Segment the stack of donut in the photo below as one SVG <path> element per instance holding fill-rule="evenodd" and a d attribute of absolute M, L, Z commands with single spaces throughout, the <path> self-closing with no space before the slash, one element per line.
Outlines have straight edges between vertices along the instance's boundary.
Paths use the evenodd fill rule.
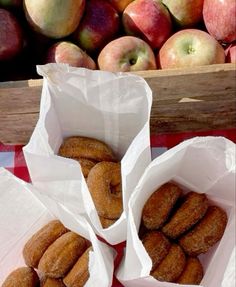
<path fill-rule="evenodd" d="M 78 161 L 80 164 L 82 172 L 87 182 L 88 188 L 90 192 L 97 211 L 103 228 L 106 228 L 113 224 L 120 216 L 123 210 L 122 199 L 121 176 L 121 169 L 120 164 L 116 159 L 114 154 L 110 147 L 103 142 L 93 138 L 78 136 L 72 136 L 74 137 L 69 137 L 64 140 L 60 148 L 58 153 L 60 156 L 70 158 Z"/>
<path fill-rule="evenodd" d="M 92 250 L 91 243 L 81 236 L 67 229 L 57 220 L 53 220 L 39 230 L 28 240 L 23 249 L 23 256 L 27 267 L 21 267 L 15 270 L 7 277 L 2 286 L 3 287 L 38 287 L 39 285 L 42 287 L 83 287 L 89 278 L 89 270 L 88 266 L 89 260 L 89 251 Z"/>
<path fill-rule="evenodd" d="M 197 256 L 208 251 L 212 246 L 222 238 L 227 222 L 227 216 L 224 210 L 217 206 L 210 204 L 206 195 L 195 192 L 188 192 L 183 195 L 183 191 L 174 183 L 168 182 L 160 187 L 149 197 L 142 210 L 142 219 L 139 234 L 143 244 L 152 261 L 151 275 L 158 280 L 182 284 L 200 284 L 204 274 L 202 264 Z"/>

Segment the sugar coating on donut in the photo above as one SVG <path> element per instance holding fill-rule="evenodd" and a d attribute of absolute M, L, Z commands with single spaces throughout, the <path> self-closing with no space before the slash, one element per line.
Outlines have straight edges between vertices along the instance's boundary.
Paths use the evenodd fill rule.
<path fill-rule="evenodd" d="M 185 254 L 180 246 L 176 244 L 172 244 L 169 251 L 167 255 L 161 262 L 154 271 L 151 272 L 151 275 L 155 278 L 160 281 L 173 282 L 180 276 L 183 271 L 185 266 L 186 260 Z"/>
<path fill-rule="evenodd" d="M 196 285 L 200 284 L 201 281 L 203 277 L 203 267 L 200 261 L 197 257 L 188 257 L 187 260 L 184 270 L 180 276 L 177 281 L 177 283 L 182 284 L 187 284 Z"/>
<path fill-rule="evenodd" d="M 64 284 L 69 287 L 78 286 L 84 286 L 87 281 L 89 277 L 89 252 L 92 251 L 92 247 L 90 246 L 79 258 L 75 264 L 65 277 L 63 280 Z"/>
<path fill-rule="evenodd" d="M 166 221 L 173 207 L 180 196 L 182 192 L 182 190 L 175 184 L 170 182 L 163 185 L 154 192 L 152 194 L 149 198 L 143 207 L 142 216 L 143 223 L 147 229 L 157 229 L 161 227 Z"/>
<path fill-rule="evenodd" d="M 101 216 L 99 216 L 100 221 L 103 228 L 105 229 L 109 227 L 115 223 L 116 221 L 116 219 L 111 219 L 105 218 Z"/>
<path fill-rule="evenodd" d="M 205 214 L 207 210 L 208 206 L 208 200 L 205 194 L 201 194 L 196 192 L 189 192 L 186 196 L 184 201 L 183 203 L 172 216 L 167 224 L 163 226 L 162 230 L 165 235 L 171 238 L 176 238 L 188 230 L 202 218 Z"/>
<path fill-rule="evenodd" d="M 10 273 L 5 280 L 2 285 L 2 287 L 15 287 L 13 286 L 23 287 L 27 286 L 28 287 L 33 287 L 38 286 L 39 282 L 39 280 L 38 276 L 36 272 L 33 268 L 27 267 L 20 267 Z"/>
<path fill-rule="evenodd" d="M 34 234 L 32 236 L 26 243 L 24 246 L 23 251 L 23 255 L 25 262 L 27 266 L 37 268 L 39 261 L 43 255 L 44 253 L 51 244 L 62 235 L 67 232 L 68 232 L 68 229 L 58 220 L 52 220 L 47 224 L 45 225 Z"/>
<path fill-rule="evenodd" d="M 143 239 L 142 238 L 142 242 L 148 254 L 152 260 L 152 270 L 154 270 L 157 266 L 165 257 L 168 253 L 171 246 L 171 245 L 170 241 L 166 238 L 164 234 L 158 231 L 151 231 L 147 233 L 146 233 Z"/>
<path fill-rule="evenodd" d="M 61 279 L 50 278 L 46 278 L 43 280 L 42 281 L 40 285 L 40 287 L 66 287 Z"/>
<path fill-rule="evenodd" d="M 115 161 L 115 156 L 112 150 L 108 145 L 103 142 L 93 138 L 78 136 L 74 136 L 66 138 L 65 138 L 61 146 L 60 147 L 58 154 L 61 156 L 71 158 L 83 158 L 93 160 L 98 162 L 103 161 Z"/>
<path fill-rule="evenodd" d="M 80 163 L 80 164 L 82 172 L 85 178 L 87 178 L 88 175 L 90 171 L 97 163 L 96 161 L 83 158 L 72 158 L 76 160 Z"/>
<path fill-rule="evenodd" d="M 38 269 L 45 277 L 60 278 L 64 277 L 65 274 L 70 270 L 77 260 L 85 250 L 88 244 L 86 239 L 77 234 L 73 232 L 69 231 L 61 236 L 57 240 L 52 243 L 43 255 L 39 262 Z"/>
<path fill-rule="evenodd" d="M 121 177 L 121 168 L 120 163 L 108 162 L 100 162 L 93 167 L 90 172 L 87 179 L 87 184 L 96 208 L 98 215 L 104 217 L 108 219 L 115 219 L 119 218 L 123 210 L 122 198 Z"/>
<path fill-rule="evenodd" d="M 191 256 L 197 256 L 202 253 L 206 253 L 213 245 L 221 239 L 224 233 L 226 227 L 227 221 L 227 215 L 225 211 L 219 207 L 215 206 L 210 206 L 207 211 L 205 215 L 196 225 L 193 229 L 188 232 L 180 238 L 179 243 L 186 253 Z"/>

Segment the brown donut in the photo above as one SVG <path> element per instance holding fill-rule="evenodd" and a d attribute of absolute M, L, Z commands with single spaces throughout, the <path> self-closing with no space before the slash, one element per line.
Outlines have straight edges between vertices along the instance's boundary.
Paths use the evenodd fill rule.
<path fill-rule="evenodd" d="M 197 257 L 188 257 L 187 260 L 184 270 L 176 282 L 177 283 L 182 284 L 199 285 L 203 277 L 203 267 L 201 263 Z"/>
<path fill-rule="evenodd" d="M 120 163 L 108 162 L 100 162 L 93 167 L 90 172 L 87 179 L 87 184 L 92 197 L 99 216 L 109 219 L 115 219 L 119 218 L 121 214 L 123 209 L 122 202 L 121 179 L 121 170 Z M 118 191 L 116 190 L 118 186 Z"/>
<path fill-rule="evenodd" d="M 113 219 L 108 219 L 101 216 L 99 216 L 102 227 L 105 229 L 109 227 L 115 223 L 116 222 L 116 218 L 115 220 Z"/>
<path fill-rule="evenodd" d="M 152 270 L 156 269 L 157 266 L 167 255 L 171 246 L 171 244 L 164 234 L 158 231 L 151 231 L 146 234 L 142 240 L 142 242 L 148 254 L 152 260 Z"/>
<path fill-rule="evenodd" d="M 207 211 L 205 215 L 193 229 L 184 235 L 180 238 L 179 243 L 186 253 L 190 256 L 197 256 L 202 253 L 206 253 L 213 245 L 221 239 L 224 233 L 226 227 L 227 221 L 227 216 L 224 210 L 219 207 L 215 206 L 210 206 Z"/>
<path fill-rule="evenodd" d="M 39 279 L 37 274 L 34 270 L 33 268 L 27 267 L 20 267 L 9 274 L 5 281 L 3 282 L 2 287 L 37 287 L 39 284 Z"/>
<path fill-rule="evenodd" d="M 26 264 L 30 267 L 32 267 L 37 268 L 39 261 L 43 255 L 44 253 L 51 244 L 62 235 L 68 231 L 59 220 L 53 220 L 51 221 L 45 225 L 32 236 L 26 243 L 23 249 L 23 256 Z"/>
<path fill-rule="evenodd" d="M 40 286 L 41 287 L 66 287 L 61 279 L 47 278 L 43 280 Z"/>
<path fill-rule="evenodd" d="M 202 194 L 194 192 L 189 192 L 186 197 L 184 202 L 183 203 L 171 217 L 168 223 L 162 228 L 162 232 L 167 236 L 174 239 L 178 237 L 186 231 L 188 230 L 202 218 L 205 214 L 207 210 L 208 206 L 208 200 L 205 194 Z"/>
<path fill-rule="evenodd" d="M 82 172 L 85 178 L 87 178 L 88 175 L 91 169 L 95 166 L 97 162 L 92 160 L 90 160 L 83 158 L 71 158 L 77 160 L 80 164 Z"/>
<path fill-rule="evenodd" d="M 73 136 L 65 139 L 60 148 L 58 154 L 61 156 L 71 158 L 83 158 L 93 160 L 98 162 L 103 161 L 115 161 L 115 157 L 112 150 L 103 142 L 93 138 L 78 136 Z"/>
<path fill-rule="evenodd" d="M 38 270 L 42 273 L 44 277 L 61 278 L 70 270 L 81 255 L 86 249 L 88 245 L 87 240 L 75 233 L 70 231 L 64 234 L 51 244 L 42 257 L 39 262 L 38 266 Z"/>
<path fill-rule="evenodd" d="M 73 267 L 65 277 L 63 280 L 63 281 L 66 286 L 67 287 L 80 287 L 84 286 L 87 281 L 89 277 L 89 253 L 92 249 L 92 247 L 89 247 L 80 257 Z"/>
<path fill-rule="evenodd" d="M 167 255 L 161 262 L 154 271 L 151 272 L 151 275 L 155 278 L 160 281 L 173 282 L 180 276 L 184 269 L 186 261 L 185 255 L 182 249 L 179 245 L 175 244 L 171 244 L 173 245 L 170 248 L 169 252 Z"/>
<path fill-rule="evenodd" d="M 149 198 L 145 204 L 143 208 L 142 215 L 143 224 L 149 229 L 157 229 L 161 227 L 166 221 L 174 205 L 180 196 L 182 192 L 182 191 L 176 184 L 170 183 L 166 183 L 159 188 L 154 192 L 152 194 Z"/>

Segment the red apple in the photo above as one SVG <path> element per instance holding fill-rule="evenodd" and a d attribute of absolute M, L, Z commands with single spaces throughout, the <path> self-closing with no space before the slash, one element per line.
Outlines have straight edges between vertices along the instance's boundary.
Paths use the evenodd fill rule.
<path fill-rule="evenodd" d="M 23 47 L 23 37 L 21 28 L 17 20 L 13 15 L 12 13 L 4 9 L 0 9 L 0 61 L 9 60 L 16 56 L 22 49 Z"/>
<path fill-rule="evenodd" d="M 201 30 L 193 29 L 185 29 L 178 32 L 173 35 L 167 40 L 159 51 L 158 60 L 162 69 L 171 68 L 191 67 L 198 66 L 214 64 L 224 63 L 225 59 L 224 50 L 220 44 L 211 36 L 207 33 Z"/>
<path fill-rule="evenodd" d="M 110 41 L 115 38 L 117 33 L 119 29 L 119 16 L 117 12 L 110 3 L 104 0 L 91 0 L 86 3 L 86 7 L 83 19 L 76 32 L 75 33 L 75 40 L 81 48 L 91 53 L 96 52 L 100 50 Z"/>
<path fill-rule="evenodd" d="M 204 0 L 162 0 L 162 2 L 168 9 L 177 24 L 182 27 L 188 27 L 192 26 L 196 24 L 202 20 L 202 16 L 203 4 Z"/>
<path fill-rule="evenodd" d="M 98 57 L 98 65 L 100 70 L 105 70 L 115 72 L 119 72 L 138 71 L 143 70 L 156 69 L 156 63 L 154 54 L 150 46 L 146 42 L 139 38 L 131 36 L 123 36 L 112 41 L 106 45 L 100 53 Z"/>
<path fill-rule="evenodd" d="M 236 64 L 236 43 L 233 43 L 235 44 L 231 44 L 225 51 L 226 57 L 226 62 L 228 63 L 232 63 Z"/>
<path fill-rule="evenodd" d="M 108 0 L 118 12 L 122 13 L 128 4 L 132 2 L 134 0 Z"/>
<path fill-rule="evenodd" d="M 160 48 L 162 45 L 168 38 L 171 34 L 172 24 L 170 15 L 166 7 L 158 0 L 135 0 L 129 4 L 126 8 L 123 13 L 123 19 L 122 17 L 124 27 L 127 34 L 139 37 L 146 41 L 153 48 Z"/>
<path fill-rule="evenodd" d="M 89 56 L 82 50 L 76 45 L 70 42 L 64 41 L 62 41 L 57 43 L 50 47 L 47 53 L 46 62 L 46 63 L 50 63 L 54 62 L 59 63 L 66 63 L 70 65 L 71 66 L 78 67 L 82 67 L 90 69 L 96 69 L 96 65 L 92 58 Z"/>
<path fill-rule="evenodd" d="M 222 42 L 230 43 L 236 40 L 236 0 L 204 0 L 203 11 L 203 16 L 204 22 L 208 31 L 213 37 L 219 41 L 224 41 Z"/>

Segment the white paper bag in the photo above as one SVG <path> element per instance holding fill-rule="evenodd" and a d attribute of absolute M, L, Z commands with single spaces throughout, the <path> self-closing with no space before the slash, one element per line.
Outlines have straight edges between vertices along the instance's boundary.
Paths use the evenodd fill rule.
<path fill-rule="evenodd" d="M 93 250 L 89 255 L 89 268 L 90 276 L 85 286 L 102 286 L 106 287 L 111 286 L 113 275 L 113 267 L 114 251 L 109 247 L 103 243 L 97 240 L 96 236 L 91 228 L 84 218 L 74 219 L 72 215 L 57 204 L 52 202 L 45 197 L 40 199 L 48 204 L 52 205 L 51 210 L 56 213 L 50 213 L 45 207 L 33 194 L 37 196 L 38 192 L 30 185 L 13 176 L 14 175 L 0 167 L 0 286 L 11 271 L 19 267 L 25 266 L 24 260 L 22 254 L 23 247 L 30 237 L 43 226 L 56 217 L 69 229 L 81 235 L 91 241 Z"/>
<path fill-rule="evenodd" d="M 209 200 L 221 207 L 227 212 L 228 218 L 228 223 L 223 238 L 205 254 L 200 256 L 199 258 L 203 265 L 205 274 L 200 286 L 209 287 L 235 287 L 235 213 L 236 149 L 236 145 L 232 142 L 224 138 L 207 137 L 199 138 L 198 137 L 184 142 L 173 148 L 154 160 L 145 171 L 130 199 L 128 223 L 126 252 L 122 262 L 117 272 L 117 277 L 125 286 L 146 287 L 150 287 L 187 286 L 178 284 L 160 282 L 149 275 L 152 266 L 152 262 L 141 242 L 138 235 L 143 206 L 152 193 L 163 184 L 169 181 L 173 181 L 181 186 L 186 190 L 190 190 L 202 193 L 206 193 Z"/>
<path fill-rule="evenodd" d="M 76 216 L 82 214 L 89 220 L 96 232 L 108 242 L 112 244 L 120 243 L 126 239 L 126 216 L 129 198 L 145 168 L 151 161 L 149 126 L 149 121 L 152 99 L 151 90 L 145 81 L 140 77 L 131 74 L 115 73 L 100 71 L 93 71 L 81 68 L 73 68 L 66 65 L 49 64 L 44 66 L 38 66 L 38 71 L 44 78 L 39 120 L 28 145 L 24 149 L 24 153 L 33 184 L 38 188 L 40 192 L 45 193 L 54 200 L 60 203 Z M 92 137 L 103 141 L 109 145 L 121 161 L 123 203 L 124 211 L 118 221 L 107 229 L 102 229 L 101 224 L 78 162 L 74 160 L 56 156 L 64 137 L 78 135 Z"/>

